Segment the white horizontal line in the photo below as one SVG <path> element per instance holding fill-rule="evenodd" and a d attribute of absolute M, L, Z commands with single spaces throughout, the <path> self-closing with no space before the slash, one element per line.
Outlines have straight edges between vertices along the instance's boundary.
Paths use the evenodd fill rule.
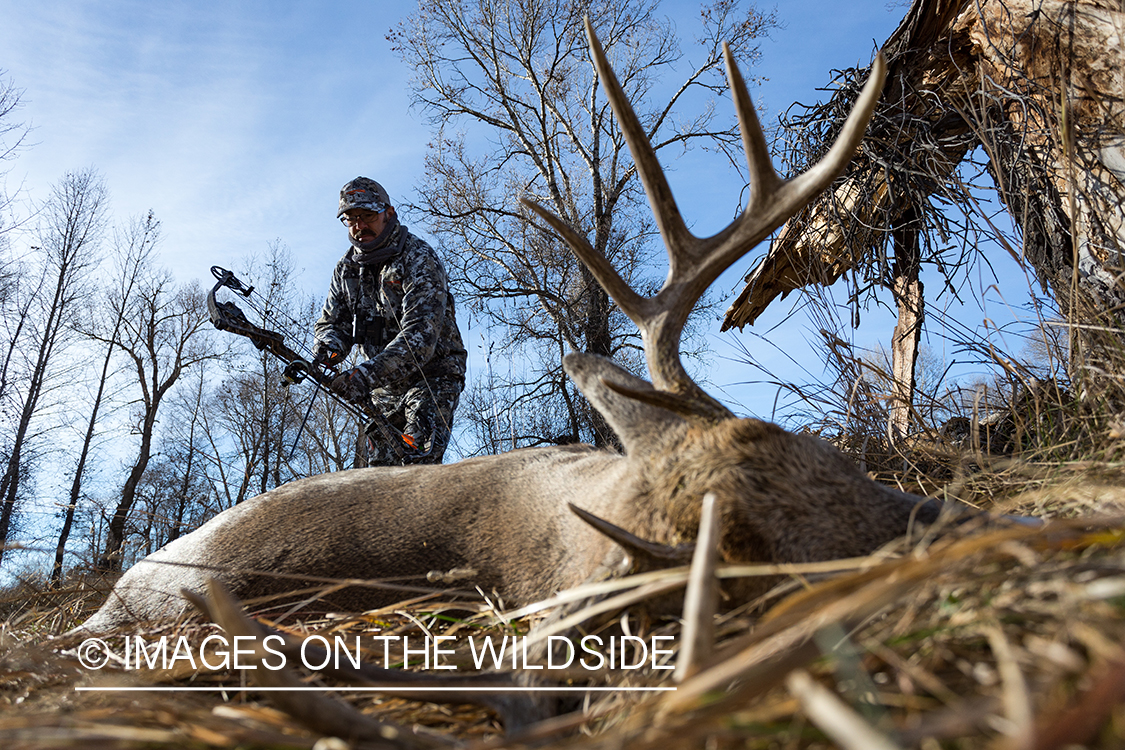
<path fill-rule="evenodd" d="M 472 692 L 659 692 L 676 691 L 677 687 L 412 687 L 394 686 L 372 687 L 267 687 L 245 686 L 209 687 L 189 686 L 182 687 L 168 686 L 88 687 L 76 686 L 74 690 L 85 692 L 237 692 L 242 691 L 265 692 Z"/>

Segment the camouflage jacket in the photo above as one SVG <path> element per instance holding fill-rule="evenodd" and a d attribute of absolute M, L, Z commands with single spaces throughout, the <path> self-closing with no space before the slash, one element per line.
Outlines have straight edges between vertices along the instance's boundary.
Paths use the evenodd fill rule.
<path fill-rule="evenodd" d="M 456 321 L 454 302 L 443 265 L 431 247 L 402 227 L 408 236 L 401 252 L 389 260 L 375 278 L 377 269 L 356 263 L 352 248 L 336 265 L 323 311 L 314 328 L 316 343 L 347 355 L 356 344 L 366 360 L 359 365 L 372 388 L 378 388 L 389 394 L 401 394 L 423 380 L 464 383 L 467 356 Z"/>

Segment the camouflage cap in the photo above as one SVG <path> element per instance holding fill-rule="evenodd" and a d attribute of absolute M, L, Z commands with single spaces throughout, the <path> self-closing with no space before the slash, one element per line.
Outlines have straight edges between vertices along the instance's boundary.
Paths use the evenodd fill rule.
<path fill-rule="evenodd" d="M 384 188 L 377 182 L 365 177 L 358 177 L 348 182 L 340 191 L 338 217 L 344 214 L 344 212 L 353 209 L 365 209 L 377 212 L 381 212 L 391 205 L 389 197 Z"/>

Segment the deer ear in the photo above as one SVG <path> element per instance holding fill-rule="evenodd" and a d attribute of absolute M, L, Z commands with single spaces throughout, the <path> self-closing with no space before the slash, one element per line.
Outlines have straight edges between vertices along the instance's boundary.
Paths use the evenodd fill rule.
<path fill-rule="evenodd" d="M 649 452 L 673 431 L 678 431 L 688 424 L 685 419 L 671 411 L 638 400 L 623 394 L 619 390 L 647 393 L 656 391 L 651 384 L 631 374 L 608 359 L 597 355 L 570 352 L 563 360 L 564 369 L 587 398 L 604 417 L 621 440 L 627 454 L 636 455 Z"/>

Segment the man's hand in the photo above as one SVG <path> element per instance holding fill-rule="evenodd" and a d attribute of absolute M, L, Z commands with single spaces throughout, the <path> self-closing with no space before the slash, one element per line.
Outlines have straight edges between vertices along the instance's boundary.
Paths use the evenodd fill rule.
<path fill-rule="evenodd" d="M 344 357 L 343 353 L 318 343 L 314 346 L 313 355 L 313 364 L 321 365 L 327 368 L 334 368 L 343 361 Z"/>
<path fill-rule="evenodd" d="M 368 397 L 371 389 L 366 376 L 358 366 L 342 373 L 334 379 L 330 386 L 331 390 L 350 402 L 358 402 Z"/>

